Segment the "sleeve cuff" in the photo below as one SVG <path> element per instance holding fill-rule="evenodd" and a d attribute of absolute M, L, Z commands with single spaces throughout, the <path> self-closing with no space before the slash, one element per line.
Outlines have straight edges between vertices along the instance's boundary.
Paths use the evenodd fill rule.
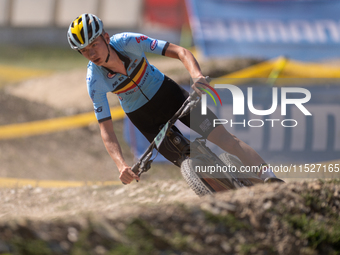
<path fill-rule="evenodd" d="M 111 120 L 111 116 L 109 117 L 98 120 L 99 123 L 101 123 L 107 120 Z"/>
<path fill-rule="evenodd" d="M 162 51 L 162 55 L 165 56 L 165 53 L 167 49 L 168 48 L 170 43 L 168 42 L 166 42 L 165 46 L 164 46 Z"/>

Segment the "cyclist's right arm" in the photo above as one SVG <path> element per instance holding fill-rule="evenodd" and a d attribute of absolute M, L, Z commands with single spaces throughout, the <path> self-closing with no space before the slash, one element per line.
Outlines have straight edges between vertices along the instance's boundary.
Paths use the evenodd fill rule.
<path fill-rule="evenodd" d="M 120 173 L 119 177 L 122 182 L 128 184 L 134 179 L 139 180 L 139 178 L 136 174 L 132 172 L 131 167 L 128 166 L 125 161 L 117 138 L 113 128 L 113 124 L 111 119 L 110 119 L 99 123 L 100 130 L 102 139 L 103 139 L 104 144 L 109 154 L 114 161 L 117 166 Z"/>
<path fill-rule="evenodd" d="M 102 77 L 102 73 L 97 69 L 95 65 L 89 63 L 88 67 L 87 80 L 87 84 L 88 92 L 92 100 L 96 117 L 98 120 L 102 139 L 107 150 L 109 154 L 114 161 L 117 166 L 120 173 L 120 180 L 125 183 L 130 183 L 134 179 L 139 179 L 137 175 L 132 172 L 131 169 L 125 161 L 123 157 L 120 145 L 114 131 L 111 117 L 110 108 L 107 99 L 106 93 L 110 92 L 110 86 L 105 83 L 105 79 Z"/>

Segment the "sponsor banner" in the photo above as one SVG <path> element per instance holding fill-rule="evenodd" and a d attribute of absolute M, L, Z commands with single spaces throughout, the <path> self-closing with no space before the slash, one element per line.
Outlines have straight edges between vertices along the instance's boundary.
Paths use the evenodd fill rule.
<path fill-rule="evenodd" d="M 144 10 L 144 18 L 147 23 L 152 23 L 163 26 L 173 29 L 182 29 L 182 25 L 186 25 L 189 23 L 186 9 L 185 0 L 161 0 L 163 1 L 155 0 L 143 0 L 144 6 L 143 5 Z"/>
<path fill-rule="evenodd" d="M 248 1 L 204 0 L 197 1 L 193 0 L 187 0 L 190 17 L 190 23 L 192 28 L 195 44 L 200 47 L 206 57 L 251 57 L 272 58 L 281 55 L 291 58 L 302 60 L 313 60 L 339 57 L 340 51 L 340 20 L 339 15 L 340 1 L 323 0 L 307 1 Z"/>
<path fill-rule="evenodd" d="M 246 86 L 236 86 L 228 84 L 229 88 L 218 89 L 219 85 L 215 84 L 216 91 L 223 104 L 218 103 L 217 94 L 211 93 L 215 101 L 208 95 L 206 97 L 207 105 L 218 117 L 212 125 L 223 125 L 227 130 L 252 147 L 269 163 L 282 163 L 286 164 L 318 162 L 339 159 L 340 153 L 340 102 L 338 98 L 340 87 L 333 85 L 323 85 L 321 80 L 317 81 L 317 86 L 307 86 L 301 85 L 301 79 L 295 79 L 296 87 L 290 83 L 288 87 L 280 87 L 260 86 L 255 82 Z M 210 144 L 214 152 L 219 155 L 223 151 L 214 145 Z M 198 136 L 191 134 L 191 140 Z M 202 106 L 202 113 L 206 110 Z M 302 84 L 306 84 L 305 80 Z"/>

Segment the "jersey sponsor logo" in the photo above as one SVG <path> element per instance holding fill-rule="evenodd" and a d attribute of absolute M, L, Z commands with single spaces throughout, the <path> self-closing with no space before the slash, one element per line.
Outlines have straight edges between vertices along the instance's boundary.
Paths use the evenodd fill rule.
<path fill-rule="evenodd" d="M 116 81 L 112 84 L 113 88 L 114 88 L 118 85 L 118 81 Z"/>
<path fill-rule="evenodd" d="M 158 44 L 158 40 L 154 39 L 156 40 L 154 40 L 150 43 L 150 47 L 151 51 L 154 51 L 156 48 Z"/>
<path fill-rule="evenodd" d="M 92 100 L 93 102 L 94 100 L 94 98 L 96 90 L 91 90 L 90 95 L 90 96 Z"/>
<path fill-rule="evenodd" d="M 102 106 L 101 106 L 97 108 L 95 108 L 95 112 L 98 113 L 102 112 L 103 110 Z"/>
<path fill-rule="evenodd" d="M 88 82 L 88 84 L 90 87 L 90 88 L 94 86 L 94 84 L 98 81 L 95 79 L 96 80 L 92 80 L 92 78 L 90 78 L 91 82 Z"/>
<path fill-rule="evenodd" d="M 148 37 L 146 36 L 141 36 L 139 37 L 135 37 L 135 38 L 137 42 L 137 43 L 141 43 L 140 42 L 148 39 Z"/>
<path fill-rule="evenodd" d="M 129 91 L 124 94 L 126 95 L 130 95 L 138 91 L 139 89 L 140 88 L 136 87 L 134 89 Z"/>
<path fill-rule="evenodd" d="M 109 73 L 108 72 L 107 77 L 110 79 L 114 78 L 116 74 L 113 74 Z"/>
<path fill-rule="evenodd" d="M 137 59 L 131 64 L 131 68 L 134 68 L 138 65 L 136 64 L 138 60 Z"/>
<path fill-rule="evenodd" d="M 129 45 L 128 44 L 132 38 L 133 37 L 128 37 L 128 33 L 127 35 L 126 33 L 122 35 L 122 39 L 123 39 L 125 45 Z"/>

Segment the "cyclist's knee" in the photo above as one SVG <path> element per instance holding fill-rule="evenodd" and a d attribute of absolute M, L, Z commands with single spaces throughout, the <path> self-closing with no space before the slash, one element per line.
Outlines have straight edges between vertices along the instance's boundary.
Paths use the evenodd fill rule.
<path fill-rule="evenodd" d="M 208 140 L 212 142 L 217 145 L 224 150 L 230 153 L 232 153 L 232 151 L 238 150 L 241 141 L 234 135 L 230 133 L 225 129 L 221 126 L 215 129 L 214 129 L 208 137 Z"/>
<path fill-rule="evenodd" d="M 240 147 L 241 140 L 236 137 L 235 135 L 231 134 L 229 135 L 231 136 L 225 137 L 222 139 L 221 139 L 223 143 L 224 150 L 232 154 L 236 154 Z"/>

